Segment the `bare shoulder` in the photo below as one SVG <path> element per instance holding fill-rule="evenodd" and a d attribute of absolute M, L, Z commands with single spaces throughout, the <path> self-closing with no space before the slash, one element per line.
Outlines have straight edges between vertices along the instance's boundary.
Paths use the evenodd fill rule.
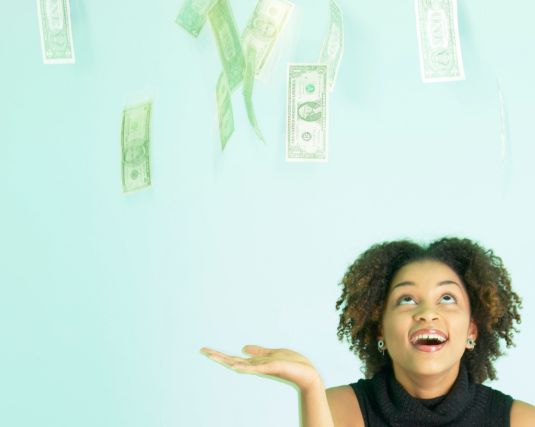
<path fill-rule="evenodd" d="M 535 426 L 535 406 L 534 406 L 522 401 L 515 400 L 512 406 L 510 423 L 511 427 L 530 427 Z"/>
<path fill-rule="evenodd" d="M 364 422 L 356 395 L 350 385 L 344 385 L 326 389 L 327 398 L 331 412 L 334 421 L 335 427 L 364 427 Z"/>

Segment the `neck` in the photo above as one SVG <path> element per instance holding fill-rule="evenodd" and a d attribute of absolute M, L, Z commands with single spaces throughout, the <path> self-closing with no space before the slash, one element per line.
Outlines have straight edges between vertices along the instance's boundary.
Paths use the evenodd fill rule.
<path fill-rule="evenodd" d="M 421 374 L 407 371 L 395 364 L 393 367 L 395 378 L 412 397 L 422 399 L 430 399 L 442 396 L 448 393 L 457 379 L 459 372 L 459 364 L 445 371 L 434 374 Z"/>

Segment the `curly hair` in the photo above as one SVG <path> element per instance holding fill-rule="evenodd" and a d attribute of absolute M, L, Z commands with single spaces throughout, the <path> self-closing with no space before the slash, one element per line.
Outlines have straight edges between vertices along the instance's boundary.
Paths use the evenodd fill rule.
<path fill-rule="evenodd" d="M 369 378 L 386 367 L 393 365 L 388 353 L 383 356 L 377 349 L 377 341 L 389 287 L 394 276 L 403 266 L 416 261 L 427 260 L 440 261 L 454 270 L 461 279 L 469 297 L 472 317 L 478 328 L 477 346 L 471 351 L 465 351 L 461 360 L 466 366 L 472 381 L 480 384 L 487 379 L 496 380 L 496 373 L 493 363 L 498 357 L 504 354 L 500 348 L 500 339 L 505 340 L 507 348 L 514 346 L 513 339 L 514 332 L 518 332 L 513 323 L 520 323 L 521 298 L 511 288 L 511 279 L 500 257 L 469 239 L 443 238 L 426 245 L 422 245 L 406 240 L 379 243 L 371 247 L 358 257 L 348 269 L 339 285 L 343 287 L 341 295 L 335 304 L 337 312 L 344 303 L 340 318 L 337 335 L 340 342 L 345 337 L 350 344 L 350 350 L 356 354 L 364 364 L 364 377 Z"/>

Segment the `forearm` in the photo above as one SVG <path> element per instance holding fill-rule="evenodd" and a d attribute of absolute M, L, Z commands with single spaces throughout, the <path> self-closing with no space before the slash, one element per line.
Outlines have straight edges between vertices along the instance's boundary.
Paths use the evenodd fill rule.
<path fill-rule="evenodd" d="M 306 390 L 300 390 L 299 395 L 300 405 L 301 427 L 334 427 L 334 424 L 323 383 L 320 379 L 317 383 Z"/>

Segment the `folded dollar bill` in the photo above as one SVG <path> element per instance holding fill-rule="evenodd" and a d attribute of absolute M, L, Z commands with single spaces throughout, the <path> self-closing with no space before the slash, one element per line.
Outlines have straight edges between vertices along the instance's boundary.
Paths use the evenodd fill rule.
<path fill-rule="evenodd" d="M 122 184 L 124 192 L 128 192 L 146 187 L 151 185 L 150 150 L 150 123 L 152 104 L 150 101 L 140 104 L 126 107 L 123 112 L 122 123 L 121 141 L 122 155 Z"/>
<path fill-rule="evenodd" d="M 215 0 L 186 0 L 180 10 L 175 22 L 194 37 L 197 37 L 205 24 L 208 12 L 215 2 Z"/>
<path fill-rule="evenodd" d="M 230 90 L 233 91 L 242 80 L 245 69 L 245 61 L 236 24 L 233 13 L 228 0 L 217 0 L 208 13 L 208 17 L 213 30 L 222 64 L 223 64 L 223 71 L 226 73 Z"/>
<path fill-rule="evenodd" d="M 282 32 L 294 7 L 293 3 L 286 0 L 259 0 L 250 18 L 241 38 L 244 52 L 249 48 L 254 48 L 256 55 L 255 62 L 256 66 L 254 76 L 260 75 L 276 43 L 279 39 Z"/>
<path fill-rule="evenodd" d="M 220 141 L 222 150 L 224 150 L 229 139 L 234 131 L 234 121 L 230 88 L 229 90 L 228 80 L 225 73 L 221 73 L 217 83 L 216 92 L 216 96 L 219 124 Z"/>
<path fill-rule="evenodd" d="M 246 63 L 243 90 L 244 98 L 248 119 L 258 138 L 265 143 L 265 139 L 261 131 L 254 110 L 253 103 L 253 99 L 254 80 L 256 76 L 260 75 L 284 27 L 293 8 L 293 4 L 285 0 L 259 0 L 241 37 L 241 41 Z"/>
<path fill-rule="evenodd" d="M 70 64 L 75 63 L 75 57 L 71 27 L 70 10 L 69 0 L 37 0 L 37 5 L 43 61 L 46 64 Z"/>
<path fill-rule="evenodd" d="M 319 63 L 327 64 L 328 68 L 328 86 L 330 90 L 333 90 L 335 83 L 344 48 L 344 35 L 342 11 L 335 0 L 329 0 L 330 17 L 329 30 L 320 54 Z"/>
<path fill-rule="evenodd" d="M 415 0 L 417 32 L 419 46 L 421 75 L 423 82 L 441 82 L 465 79 L 460 43 L 456 0 Z"/>

